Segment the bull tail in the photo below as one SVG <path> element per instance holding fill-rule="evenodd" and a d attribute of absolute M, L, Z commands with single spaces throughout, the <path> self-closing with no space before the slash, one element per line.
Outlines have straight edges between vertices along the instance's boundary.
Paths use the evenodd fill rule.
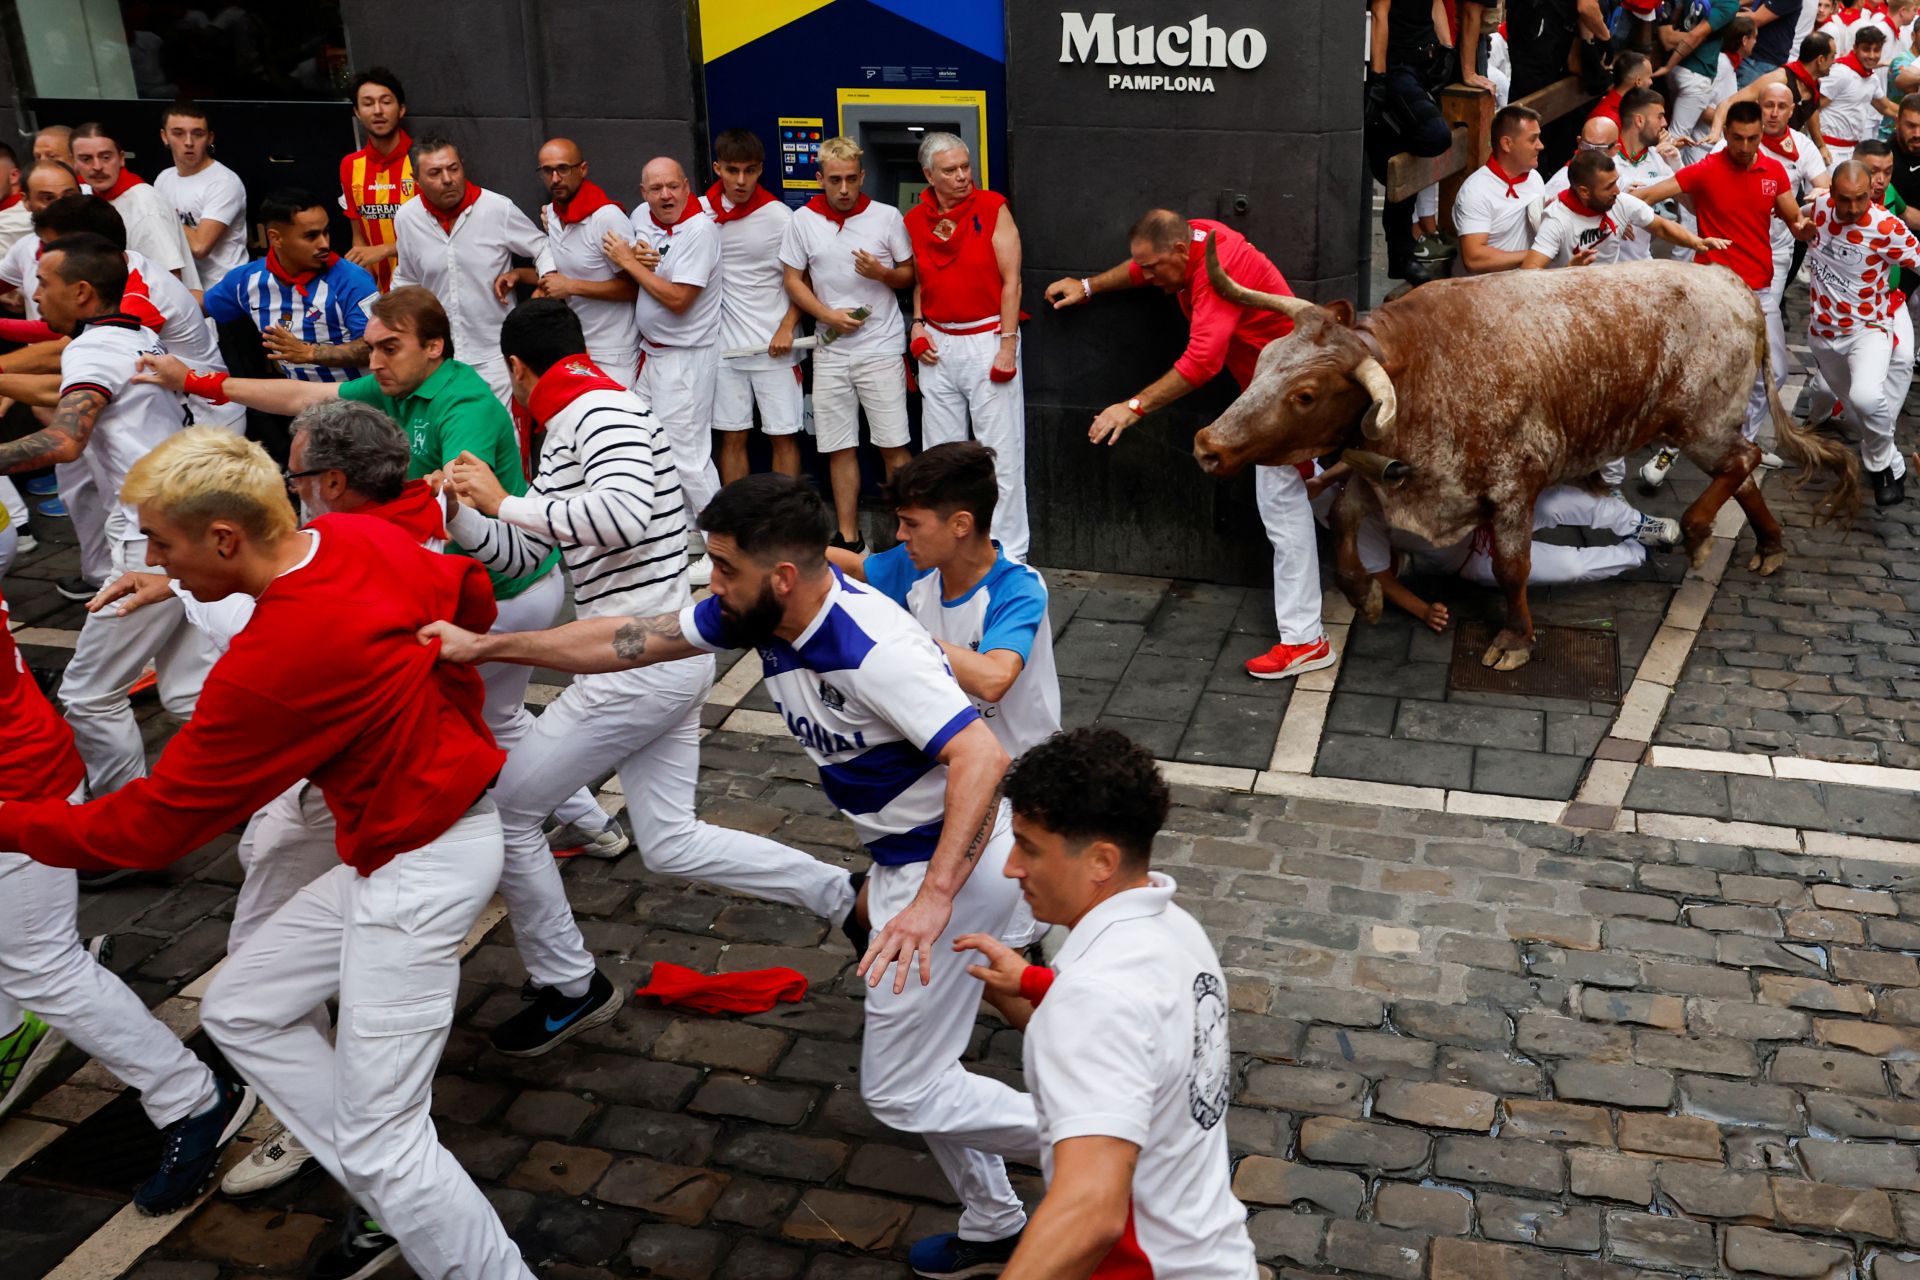
<path fill-rule="evenodd" d="M 1774 382 L 1769 348 L 1764 331 L 1756 342 L 1780 455 L 1797 469 L 1789 488 L 1796 494 L 1822 469 L 1829 469 L 1835 474 L 1835 485 L 1823 495 L 1815 510 L 1816 524 L 1840 519 L 1849 529 L 1857 518 L 1862 502 L 1858 461 L 1853 451 L 1842 442 L 1802 426 L 1785 409 Z"/>

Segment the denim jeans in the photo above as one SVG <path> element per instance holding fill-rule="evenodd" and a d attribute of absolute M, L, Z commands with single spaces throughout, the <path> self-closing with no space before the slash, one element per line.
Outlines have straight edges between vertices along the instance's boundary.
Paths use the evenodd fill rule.
<path fill-rule="evenodd" d="M 1451 131 L 1432 95 L 1425 91 L 1411 67 L 1390 67 L 1383 78 L 1388 95 L 1411 124 L 1406 133 L 1384 122 L 1374 122 L 1366 137 L 1369 160 L 1374 178 L 1385 183 L 1389 158 L 1403 151 L 1421 157 L 1441 156 L 1451 144 Z M 1386 202 L 1382 214 L 1382 226 L 1388 252 L 1388 275 L 1397 277 L 1403 274 L 1411 260 L 1414 242 L 1411 230 L 1414 198 L 1411 194 L 1404 199 Z"/>

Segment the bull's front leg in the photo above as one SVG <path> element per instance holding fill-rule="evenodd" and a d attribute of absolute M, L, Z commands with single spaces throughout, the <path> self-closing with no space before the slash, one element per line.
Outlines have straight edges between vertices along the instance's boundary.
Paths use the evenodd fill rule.
<path fill-rule="evenodd" d="M 1345 484 L 1335 502 L 1332 517 L 1335 545 L 1336 576 L 1344 596 L 1369 624 L 1378 622 L 1383 606 L 1383 593 L 1379 584 L 1366 569 L 1358 550 L 1357 539 L 1363 521 L 1377 510 L 1377 502 L 1364 482 L 1355 477 Z"/>
<path fill-rule="evenodd" d="M 1529 661 L 1535 636 L 1527 596 L 1527 587 L 1530 574 L 1532 537 L 1532 502 L 1506 505 L 1494 523 L 1492 534 L 1492 565 L 1494 577 L 1506 594 L 1506 623 L 1483 655 L 1482 664 L 1503 671 L 1518 669 Z"/>

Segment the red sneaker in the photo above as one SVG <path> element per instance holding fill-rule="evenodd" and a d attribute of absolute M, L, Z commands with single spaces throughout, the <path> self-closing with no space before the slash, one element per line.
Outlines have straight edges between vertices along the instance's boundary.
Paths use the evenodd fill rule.
<path fill-rule="evenodd" d="M 149 666 L 136 680 L 129 690 L 129 697 L 138 697 L 157 688 L 157 672 Z"/>
<path fill-rule="evenodd" d="M 1290 678 L 1311 671 L 1329 667 L 1337 661 L 1337 655 L 1324 635 L 1311 642 L 1297 645 L 1277 644 L 1266 653 L 1248 660 L 1245 664 L 1246 673 L 1257 679 L 1269 680 Z"/>

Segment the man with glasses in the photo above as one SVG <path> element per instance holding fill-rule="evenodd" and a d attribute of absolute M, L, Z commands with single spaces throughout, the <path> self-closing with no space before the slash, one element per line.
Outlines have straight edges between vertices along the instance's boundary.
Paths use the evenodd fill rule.
<path fill-rule="evenodd" d="M 634 381 L 638 363 L 639 334 L 634 305 L 640 287 L 608 258 L 604 245 L 608 234 L 624 238 L 631 226 L 626 214 L 589 175 L 589 166 L 576 143 L 564 137 L 550 140 L 538 152 L 538 174 L 551 199 L 540 214 L 554 268 L 539 278 L 538 296 L 563 299 L 579 318 L 589 353 L 597 367 L 628 386 Z"/>

